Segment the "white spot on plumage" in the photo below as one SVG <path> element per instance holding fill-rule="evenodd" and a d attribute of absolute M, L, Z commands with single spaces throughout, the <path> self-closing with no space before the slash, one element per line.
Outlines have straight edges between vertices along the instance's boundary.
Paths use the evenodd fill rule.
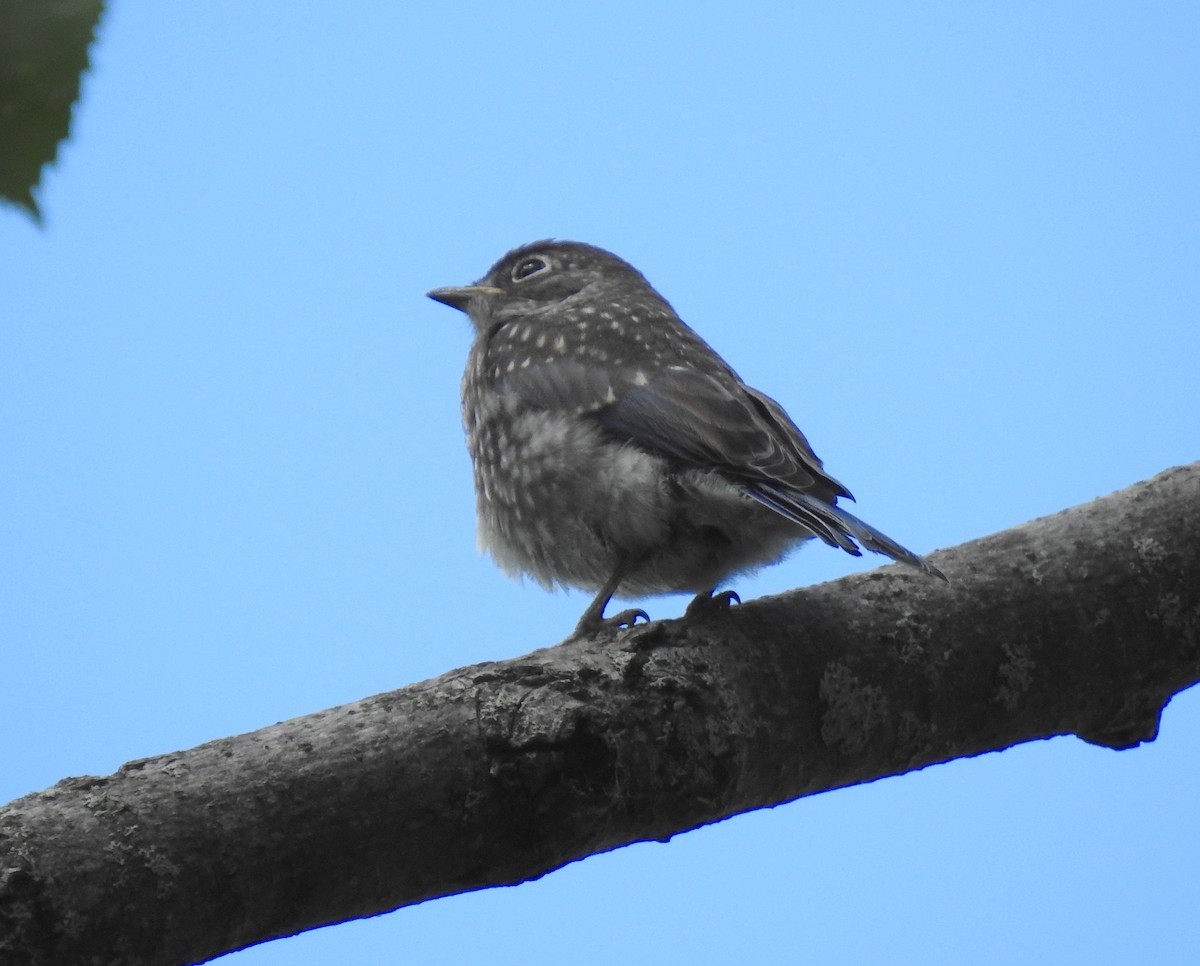
<path fill-rule="evenodd" d="M 708 590 L 722 577 L 776 560 L 807 534 L 745 495 L 718 471 L 681 470 L 631 442 L 622 444 L 585 414 L 616 402 L 618 393 L 603 376 L 619 369 L 628 386 L 645 386 L 680 360 L 706 361 L 704 345 L 697 345 L 653 292 L 623 271 L 609 275 L 611 256 L 588 247 L 539 243 L 536 250 L 550 252 L 553 272 L 580 271 L 585 290 L 544 305 L 514 300 L 499 332 L 483 325 L 491 316 L 476 318 L 475 384 L 464 383 L 464 419 L 476 472 L 480 542 L 508 573 L 529 575 L 543 584 L 600 589 L 623 561 L 636 560 L 618 589 L 621 595 Z M 561 408 L 541 409 L 511 392 L 497 392 L 504 374 L 550 358 L 569 358 L 586 364 L 580 374 L 565 366 Z M 515 261 L 496 264 L 497 279 L 510 282 Z M 522 250 L 512 258 L 525 259 L 530 252 Z M 574 324 L 578 335 L 564 338 Z M 571 397 L 587 403 L 572 407 Z"/>

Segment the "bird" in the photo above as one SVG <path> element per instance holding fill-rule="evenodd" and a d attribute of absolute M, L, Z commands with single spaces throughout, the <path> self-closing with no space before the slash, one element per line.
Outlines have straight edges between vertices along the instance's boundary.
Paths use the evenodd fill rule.
<path fill-rule="evenodd" d="M 635 267 L 609 251 L 581 242 L 542 240 L 511 249 L 474 284 L 436 288 L 427 297 L 467 314 L 475 332 L 462 381 L 462 417 L 475 480 L 478 543 L 511 577 L 529 576 L 548 589 L 575 588 L 596 593 L 576 625 L 574 637 L 650 619 L 640 607 L 604 617 L 611 599 L 687 592 L 695 595 L 684 616 L 739 600 L 735 591 L 716 592 L 724 580 L 777 562 L 811 537 L 858 557 L 865 548 L 944 580 L 939 569 L 837 504 L 854 496 L 826 471 L 806 438 L 777 401 L 750 386 L 686 323 Z"/>

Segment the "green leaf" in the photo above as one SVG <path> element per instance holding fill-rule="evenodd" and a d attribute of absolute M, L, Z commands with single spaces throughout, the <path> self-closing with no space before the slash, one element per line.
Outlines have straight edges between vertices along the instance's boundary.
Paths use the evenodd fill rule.
<path fill-rule="evenodd" d="M 68 136 L 72 108 L 79 94 L 81 78 L 89 63 L 87 53 L 104 6 L 101 0 L 0 0 L 0 198 L 21 207 L 39 224 L 42 216 L 33 193 L 38 186 L 43 168 L 56 158 L 58 146 Z"/>

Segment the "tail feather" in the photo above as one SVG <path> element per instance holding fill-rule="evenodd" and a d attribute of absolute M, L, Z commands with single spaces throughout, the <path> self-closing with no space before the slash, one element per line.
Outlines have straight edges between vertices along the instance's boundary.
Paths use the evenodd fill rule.
<path fill-rule="evenodd" d="M 828 545 L 838 547 L 855 556 L 862 556 L 858 544 L 871 551 L 885 555 L 896 561 L 912 566 L 932 576 L 945 580 L 945 575 L 921 556 L 907 549 L 877 529 L 842 508 L 806 493 L 786 490 L 770 486 L 757 485 L 748 487 L 746 492 L 759 502 L 792 521 L 810 530 Z"/>
<path fill-rule="evenodd" d="M 750 496 L 774 511 L 811 531 L 828 545 L 838 547 L 855 556 L 861 556 L 861 551 L 847 533 L 839 520 L 828 512 L 832 507 L 822 501 L 809 498 L 799 501 L 787 495 L 770 490 L 756 488 L 747 490 Z"/>

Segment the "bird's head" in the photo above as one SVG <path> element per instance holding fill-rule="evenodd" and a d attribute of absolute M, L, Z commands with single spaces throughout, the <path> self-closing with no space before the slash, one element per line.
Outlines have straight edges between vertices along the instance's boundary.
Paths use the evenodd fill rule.
<path fill-rule="evenodd" d="M 546 240 L 524 245 L 509 252 L 496 262 L 480 280 L 471 285 L 440 288 L 430 291 L 428 297 L 467 313 L 480 332 L 511 317 L 531 315 L 556 306 L 577 296 L 602 304 L 611 290 L 632 287 L 634 291 L 652 292 L 644 277 L 624 260 L 600 248 L 577 242 Z"/>

